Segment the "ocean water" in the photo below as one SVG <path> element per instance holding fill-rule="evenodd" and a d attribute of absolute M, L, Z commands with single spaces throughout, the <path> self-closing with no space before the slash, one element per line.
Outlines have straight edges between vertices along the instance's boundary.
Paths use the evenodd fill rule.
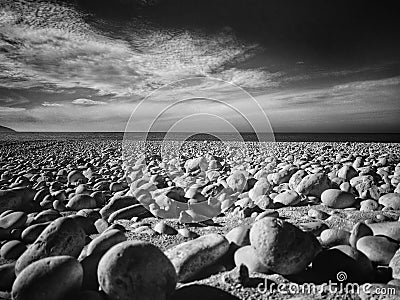
<path fill-rule="evenodd" d="M 124 137 L 133 140 L 138 140 L 159 141 L 166 139 L 179 141 L 184 140 L 206 141 L 217 140 L 236 141 L 240 140 L 245 141 L 266 141 L 287 142 L 363 142 L 400 143 L 400 133 L 276 133 L 272 136 L 271 134 L 262 134 L 256 135 L 253 133 L 240 133 L 240 137 L 238 134 L 226 133 L 200 134 L 191 135 L 187 133 L 174 133 L 166 135 L 164 132 L 138 133 L 133 132 L 126 134 L 122 132 L 17 132 L 15 133 L 0 133 L 0 141 L 17 142 L 40 140 L 89 140 L 93 139 L 102 140 L 123 140 Z"/>

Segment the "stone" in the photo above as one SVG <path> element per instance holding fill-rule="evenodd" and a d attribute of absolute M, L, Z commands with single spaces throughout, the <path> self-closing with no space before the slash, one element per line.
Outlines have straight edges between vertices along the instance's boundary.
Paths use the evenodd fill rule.
<path fill-rule="evenodd" d="M 87 180 L 85 176 L 79 171 L 78 170 L 74 170 L 70 172 L 69 172 L 67 176 L 68 183 L 75 184 L 80 181 L 86 182 Z"/>
<path fill-rule="evenodd" d="M 321 245 L 325 247 L 331 247 L 339 245 L 349 245 L 350 232 L 340 229 L 332 228 L 322 231 L 320 237 L 321 241 Z"/>
<path fill-rule="evenodd" d="M 307 175 L 306 171 L 305 171 L 301 169 L 301 170 L 296 171 L 290 178 L 289 181 L 289 188 L 292 190 L 296 190 L 297 187 L 305 176 Z"/>
<path fill-rule="evenodd" d="M 349 181 L 354 177 L 355 177 L 359 174 L 358 173 L 352 166 L 348 165 L 344 165 L 343 167 L 338 170 L 337 176 L 346 180 Z"/>
<path fill-rule="evenodd" d="M 297 273 L 305 269 L 315 256 L 320 250 L 320 244 L 312 234 L 306 233 L 301 230 L 297 227 L 289 223 L 277 218 L 266 217 L 254 223 L 250 231 L 250 241 L 261 263 L 272 271 L 282 275 L 288 275 Z"/>
<path fill-rule="evenodd" d="M 25 244 L 20 241 L 16 240 L 11 240 L 6 243 L 2 246 L 0 251 L 1 255 L 2 258 L 10 260 L 14 260 L 20 257 L 23 252 L 27 249 L 25 245 Z"/>
<path fill-rule="evenodd" d="M 319 221 L 312 221 L 314 222 L 303 223 L 299 224 L 299 227 L 302 231 L 311 233 L 312 234 L 315 236 L 319 236 L 323 231 L 329 228 L 328 225 L 323 222 Z"/>
<path fill-rule="evenodd" d="M 364 236 L 371 236 L 373 235 L 373 231 L 372 230 L 369 226 L 362 222 L 359 222 L 353 226 L 350 236 L 349 241 L 350 246 L 356 248 L 356 244 L 359 239 Z"/>
<path fill-rule="evenodd" d="M 330 280 L 334 282 L 338 282 L 337 276 L 341 272 L 345 272 L 347 277 L 346 282 L 364 282 L 372 280 L 374 270 L 371 262 L 365 254 L 358 250 L 348 245 L 339 245 L 321 252 L 314 258 L 312 265 L 312 269 L 317 273 L 319 278 L 324 281 Z"/>
<path fill-rule="evenodd" d="M 135 299 L 147 299 L 164 300 L 168 299 L 175 290 L 176 282 L 176 275 L 175 270 L 170 260 L 166 257 L 162 251 L 155 246 L 147 242 L 137 241 L 126 241 L 113 246 L 100 260 L 98 268 L 98 278 L 101 289 L 109 298 L 114 299 L 126 300 Z"/>
<path fill-rule="evenodd" d="M 67 209 L 72 210 L 78 211 L 82 209 L 92 208 L 96 208 L 97 206 L 96 200 L 94 198 L 87 194 L 77 194 L 69 200 L 66 206 Z"/>
<path fill-rule="evenodd" d="M 160 221 L 155 225 L 153 229 L 160 234 L 172 235 L 176 235 L 177 234 L 177 230 L 169 225 L 163 220 L 161 221 Z"/>
<path fill-rule="evenodd" d="M 326 220 L 330 215 L 324 211 L 312 208 L 308 211 L 307 215 L 312 218 L 323 220 Z"/>
<path fill-rule="evenodd" d="M 242 173 L 244 172 L 236 171 L 235 172 L 228 176 L 228 177 L 226 180 L 227 183 L 230 188 L 235 192 L 242 192 L 245 187 L 247 181 L 245 175 Z"/>
<path fill-rule="evenodd" d="M 22 212 L 12 212 L 4 216 L 0 217 L 0 228 L 8 230 L 25 227 L 24 226 L 27 220 L 27 216 L 26 213 Z"/>
<path fill-rule="evenodd" d="M 381 235 L 386 236 L 400 243 L 400 222 L 396 221 L 391 221 L 393 222 L 389 222 L 371 223 L 367 225 L 372 229 L 374 235 Z"/>
<path fill-rule="evenodd" d="M 0 291 L 11 291 L 13 283 L 14 282 L 16 277 L 15 272 L 15 262 L 11 263 L 9 263 L 1 265 L 0 268 L 0 276 L 1 280 L 0 281 Z"/>
<path fill-rule="evenodd" d="M 284 205 L 285 206 L 294 206 L 298 205 L 301 201 L 301 197 L 300 196 L 296 191 L 289 190 L 278 194 L 273 200 L 274 203 L 280 203 Z"/>
<path fill-rule="evenodd" d="M 129 220 L 133 218 L 134 217 L 140 217 L 144 218 L 145 217 L 152 216 L 148 210 L 141 204 L 135 204 L 124 208 L 122 208 L 112 213 L 108 218 L 108 223 L 112 223 L 116 220 L 124 219 Z"/>
<path fill-rule="evenodd" d="M 109 203 L 100 210 L 100 213 L 103 219 L 108 219 L 110 215 L 118 210 L 132 205 L 139 204 L 138 200 L 135 197 L 131 196 L 121 196 L 119 197 L 111 198 Z"/>
<path fill-rule="evenodd" d="M 260 178 L 255 184 L 251 190 L 250 188 L 249 194 L 249 198 L 254 201 L 260 196 L 266 195 L 270 190 L 271 189 L 271 185 L 270 184 L 266 178 Z"/>
<path fill-rule="evenodd" d="M 85 244 L 86 236 L 84 230 L 80 227 L 76 221 L 71 218 L 66 217 L 64 218 L 60 218 L 48 225 L 35 241 L 34 243 L 30 245 L 26 251 L 18 258 L 16 265 L 16 274 L 19 274 L 23 269 L 37 260 L 51 256 L 70 255 L 68 256 L 78 257 Z"/>
<path fill-rule="evenodd" d="M 246 225 L 240 225 L 230 230 L 225 236 L 225 237 L 231 245 L 232 244 L 233 244 L 238 247 L 242 247 L 248 245 L 250 245 L 249 235 L 250 231 L 250 227 Z"/>
<path fill-rule="evenodd" d="M 77 291 L 81 288 L 83 273 L 82 267 L 75 258 L 68 256 L 54 256 L 50 257 L 44 258 L 34 262 L 25 268 L 17 277 L 12 288 L 12 299 L 17 300 L 63 300 L 69 293 Z"/>
<path fill-rule="evenodd" d="M 360 202 L 360 211 L 367 211 L 365 212 L 373 211 L 377 210 L 379 206 L 378 202 L 374 201 L 376 200 L 368 199 L 367 199 Z"/>
<path fill-rule="evenodd" d="M 311 174 L 304 177 L 301 181 L 296 188 L 296 192 L 307 196 L 314 196 L 320 198 L 323 191 L 330 188 L 329 180 L 327 176 L 325 174 L 321 173 L 317 173 L 315 174 Z"/>
<path fill-rule="evenodd" d="M 277 217 L 275 218 L 279 217 L 279 215 L 278 211 L 277 211 L 273 209 L 267 209 L 263 211 L 264 212 L 259 213 L 255 219 L 255 221 L 257 221 L 265 217 Z"/>
<path fill-rule="evenodd" d="M 241 266 L 239 265 L 243 264 L 248 268 L 249 272 L 255 272 L 268 274 L 270 272 L 267 267 L 262 264 L 258 258 L 253 247 L 251 245 L 247 245 L 240 248 L 235 251 L 234 256 L 234 261 L 236 266 Z"/>
<path fill-rule="evenodd" d="M 179 234 L 184 237 L 187 238 L 197 238 L 199 235 L 196 233 L 186 228 L 181 228 L 177 230 L 178 234 Z"/>
<path fill-rule="evenodd" d="M 119 243 L 126 241 L 127 239 L 124 233 L 119 230 L 115 229 L 110 229 L 112 230 L 108 230 L 102 234 L 91 241 L 88 246 L 87 250 L 86 255 L 90 255 L 90 254 L 99 252 L 100 253 L 104 253 L 113 246 Z"/>
<path fill-rule="evenodd" d="M 390 262 L 399 247 L 398 243 L 392 240 L 385 236 L 364 236 L 357 241 L 356 248 L 360 251 L 364 253 L 370 260 L 370 261 L 379 265 L 387 266 Z"/>
<path fill-rule="evenodd" d="M 395 253 L 391 260 L 390 259 L 389 266 L 392 270 L 392 275 L 394 279 L 399 279 L 400 281 L 400 249 L 398 249 Z"/>
<path fill-rule="evenodd" d="M 51 222 L 47 222 L 45 223 L 41 223 L 32 225 L 23 230 L 21 237 L 22 241 L 27 244 L 32 244 L 39 236 L 43 231 Z"/>
<path fill-rule="evenodd" d="M 322 203 L 328 207 L 341 209 L 350 207 L 354 205 L 355 203 L 355 196 L 351 193 L 336 189 L 326 189 L 321 195 L 321 199 Z"/>
<path fill-rule="evenodd" d="M 212 265 L 228 252 L 229 246 L 229 241 L 223 236 L 215 233 L 211 233 L 180 244 L 166 251 L 166 255 L 171 261 L 175 268 L 178 280 L 178 282 L 185 282 L 193 278 L 204 269 Z"/>
<path fill-rule="evenodd" d="M 389 207 L 393 209 L 394 210 L 400 210 L 400 194 L 396 193 L 389 193 L 385 195 L 384 195 L 379 198 L 378 203 L 384 206 L 385 207 Z"/>

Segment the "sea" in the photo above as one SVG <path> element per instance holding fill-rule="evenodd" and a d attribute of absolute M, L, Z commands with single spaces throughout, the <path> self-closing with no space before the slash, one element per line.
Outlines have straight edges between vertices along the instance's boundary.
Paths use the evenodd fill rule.
<path fill-rule="evenodd" d="M 161 141 L 166 139 L 180 141 L 184 140 L 197 141 L 236 141 L 255 142 L 259 141 L 276 142 L 353 142 L 376 143 L 400 143 L 400 133 L 291 133 L 257 134 L 246 132 L 238 134 L 236 133 L 212 133 L 190 134 L 186 132 L 176 132 L 172 133 L 160 132 L 152 132 L 148 133 L 136 132 L 131 132 L 127 133 L 121 132 L 12 132 L 0 133 L 0 142 L 9 142 L 47 140 L 90 140 L 94 139 L 101 140 L 122 140 L 126 139 L 133 140 L 144 140 L 144 138 L 148 141 Z"/>

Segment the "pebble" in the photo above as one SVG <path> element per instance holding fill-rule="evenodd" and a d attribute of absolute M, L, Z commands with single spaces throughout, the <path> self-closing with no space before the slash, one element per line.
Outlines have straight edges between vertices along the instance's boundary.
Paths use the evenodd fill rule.
<path fill-rule="evenodd" d="M 312 234 L 315 236 L 319 236 L 323 231 L 329 228 L 327 224 L 323 222 L 319 221 L 315 221 L 313 222 L 303 223 L 299 224 L 299 227 L 302 231 L 311 233 Z"/>
<path fill-rule="evenodd" d="M 378 202 L 372 199 L 367 199 L 360 202 L 360 211 L 367 211 L 365 212 L 373 211 L 377 210 L 379 206 Z"/>
<path fill-rule="evenodd" d="M 298 205 L 301 201 L 301 198 L 299 194 L 295 191 L 289 190 L 290 191 L 285 191 L 277 195 L 273 200 L 274 203 L 280 203 L 284 205 L 285 206 L 294 206 Z"/>
<path fill-rule="evenodd" d="M 353 247 L 356 248 L 357 241 L 362 237 L 367 236 L 371 236 L 373 235 L 373 231 L 372 230 L 369 226 L 362 222 L 359 222 L 355 224 L 352 229 L 349 240 L 349 244 Z"/>
<path fill-rule="evenodd" d="M 181 228 L 177 230 L 178 234 L 179 234 L 184 237 L 187 238 L 197 238 L 199 235 L 196 233 L 186 228 Z"/>
<path fill-rule="evenodd" d="M 371 262 L 381 265 L 385 266 L 389 265 L 390 262 L 399 247 L 398 243 L 392 240 L 385 236 L 364 236 L 357 241 L 356 248 L 363 253 L 369 258 Z"/>
<path fill-rule="evenodd" d="M 400 243 L 400 222 L 396 221 L 391 221 L 393 222 L 387 222 L 371 223 L 367 225 L 371 228 L 374 235 L 381 235 L 386 236 Z"/>
<path fill-rule="evenodd" d="M 103 219 L 108 219 L 111 214 L 120 209 L 133 205 L 138 204 L 138 202 L 135 197 L 131 196 L 122 196 L 120 197 L 112 198 L 109 203 L 100 210 L 100 213 Z"/>
<path fill-rule="evenodd" d="M 118 220 L 123 219 L 128 220 L 134 217 L 144 217 L 151 216 L 151 215 L 147 209 L 141 204 L 133 204 L 135 205 L 128 206 L 117 210 L 111 214 L 108 218 L 108 223 L 112 223 L 116 220 Z"/>
<path fill-rule="evenodd" d="M 396 193 L 389 193 L 384 195 L 379 198 L 378 203 L 386 207 L 392 208 L 394 210 L 400 210 L 400 194 Z"/>
<path fill-rule="evenodd" d="M 251 245 L 247 245 L 240 248 L 235 251 L 234 256 L 234 261 L 236 266 L 241 266 L 239 265 L 243 264 L 248 268 L 249 272 L 255 272 L 268 274 L 270 272 L 267 267 L 262 264 L 258 258 L 254 249 Z"/>
<path fill-rule="evenodd" d="M 304 177 L 299 184 L 296 189 L 296 192 L 307 196 L 314 196 L 320 198 L 322 193 L 327 189 L 329 189 L 330 186 L 328 177 L 325 174 L 319 173 L 315 174 L 311 174 Z"/>
<path fill-rule="evenodd" d="M 119 230 L 115 229 L 110 229 L 112 230 L 108 230 L 102 234 L 91 241 L 88 246 L 86 253 L 86 255 L 90 255 L 93 253 L 105 253 L 108 249 L 117 244 L 126 241 L 126 237 L 124 233 Z"/>
<path fill-rule="evenodd" d="M 224 236 L 214 233 L 201 236 L 193 240 L 182 243 L 173 247 L 165 252 L 167 256 L 171 261 L 175 268 L 178 280 L 178 282 L 184 282 L 191 279 L 204 269 L 214 264 L 219 259 L 226 254 L 229 248 L 229 242 Z"/>
<path fill-rule="evenodd" d="M 329 218 L 330 215 L 324 211 L 312 208 L 308 211 L 307 216 L 308 214 L 308 216 L 316 219 L 325 220 L 328 218 Z"/>
<path fill-rule="evenodd" d="M 71 218 L 59 218 L 46 227 L 42 233 L 39 236 L 18 259 L 16 265 L 16 274 L 18 274 L 27 266 L 40 259 L 51 256 L 69 255 L 77 258 L 85 244 L 86 236 L 84 230 L 80 227 L 76 221 Z"/>
<path fill-rule="evenodd" d="M 325 247 L 332 247 L 338 245 L 349 245 L 350 232 L 340 229 L 333 228 L 329 228 L 321 232 L 320 239 L 321 237 L 321 245 Z"/>
<path fill-rule="evenodd" d="M 26 213 L 22 212 L 10 212 L 0 218 L 0 228 L 8 230 L 25 227 L 24 226 L 27 220 L 27 217 Z"/>
<path fill-rule="evenodd" d="M 97 206 L 96 200 L 94 198 L 87 194 L 77 194 L 71 198 L 68 202 L 66 206 L 67 209 L 70 210 L 78 211 L 82 209 L 85 209 L 96 208 Z"/>
<path fill-rule="evenodd" d="M 226 180 L 227 183 L 230 188 L 235 192 L 242 192 L 245 187 L 247 181 L 245 176 L 244 176 L 243 172 L 237 171 L 228 176 L 228 177 Z"/>
<path fill-rule="evenodd" d="M 230 244 L 233 244 L 238 247 L 242 247 L 248 245 L 250 245 L 249 235 L 250 231 L 250 226 L 244 225 L 240 225 L 230 230 L 225 236 L 225 237 Z"/>
<path fill-rule="evenodd" d="M 1 255 L 1 257 L 5 259 L 12 260 L 18 259 L 21 255 L 27 248 L 23 242 L 16 240 L 11 240 L 6 243 L 2 246 L 0 251 Z"/>
<path fill-rule="evenodd" d="M 15 262 L 11 263 L 9 263 L 1 265 L 0 268 L 0 279 L 1 277 L 0 284 L 0 291 L 11 291 L 13 283 L 14 283 L 16 277 L 15 272 Z"/>
<path fill-rule="evenodd" d="M 354 205 L 355 201 L 355 196 L 351 193 L 336 189 L 326 189 L 321 195 L 321 199 L 322 203 L 328 207 L 333 208 L 341 209 L 350 207 Z"/>
<path fill-rule="evenodd" d="M 289 223 L 277 218 L 266 217 L 254 223 L 250 231 L 250 240 L 251 244 L 254 248 L 259 260 L 270 270 L 279 274 L 286 275 L 294 274 L 304 270 L 320 250 L 320 244 L 312 234 L 306 233 L 301 230 L 297 227 Z"/>
<path fill-rule="evenodd" d="M 154 226 L 153 230 L 160 234 L 172 235 L 176 235 L 177 234 L 177 230 L 169 225 L 164 221 L 163 220 L 159 222 Z"/>
<path fill-rule="evenodd" d="M 267 209 L 263 211 L 264 212 L 259 213 L 255 219 L 255 221 L 257 221 L 265 217 L 277 217 L 275 218 L 279 217 L 279 215 L 278 211 L 271 209 Z"/>
<path fill-rule="evenodd" d="M 390 259 L 389 266 L 392 270 L 392 275 L 394 279 L 396 279 L 400 280 L 400 249 L 398 249 L 395 253 L 391 260 Z"/>
<path fill-rule="evenodd" d="M 312 269 L 318 274 L 319 278 L 325 281 L 331 280 L 334 282 L 338 282 L 337 275 L 340 272 L 345 272 L 347 276 L 346 282 L 351 282 L 351 283 L 368 281 L 373 279 L 373 272 L 374 270 L 371 262 L 365 254 L 358 250 L 348 245 L 340 245 L 320 252 L 312 262 Z"/>
<path fill-rule="evenodd" d="M 170 260 L 166 257 L 162 251 L 155 246 L 147 242 L 137 241 L 126 241 L 113 246 L 101 259 L 98 266 L 98 279 L 101 290 L 111 299 L 129 300 L 132 299 L 157 299 L 164 300 L 168 299 L 175 290 L 176 282 L 176 275 L 175 270 Z"/>
<path fill-rule="evenodd" d="M 79 290 L 81 287 L 83 276 L 83 270 L 81 265 L 75 258 L 68 256 L 55 256 L 44 258 L 34 262 L 25 268 L 17 277 L 12 287 L 12 300 L 62 300 L 70 293 Z"/>

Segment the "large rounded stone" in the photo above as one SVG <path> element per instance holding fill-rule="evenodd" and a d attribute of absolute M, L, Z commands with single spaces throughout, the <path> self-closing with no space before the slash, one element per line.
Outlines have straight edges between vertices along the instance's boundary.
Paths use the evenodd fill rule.
<path fill-rule="evenodd" d="M 296 192 L 308 196 L 314 196 L 320 198 L 323 191 L 324 191 L 330 187 L 329 181 L 328 177 L 324 174 L 320 173 L 315 173 L 317 174 L 311 174 L 304 177 L 301 181 L 296 188 Z"/>
<path fill-rule="evenodd" d="M 226 181 L 229 187 L 235 192 L 242 192 L 245 187 L 247 181 L 245 175 L 244 176 L 243 172 L 237 171 L 227 177 Z"/>
<path fill-rule="evenodd" d="M 289 191 L 285 191 L 277 195 L 273 200 L 274 203 L 280 203 L 284 205 L 285 206 L 295 206 L 301 202 L 301 198 L 299 194 L 295 191 L 287 190 Z"/>
<path fill-rule="evenodd" d="M 324 280 L 331 280 L 335 282 L 337 281 L 338 272 L 346 272 L 348 282 L 364 282 L 372 279 L 373 267 L 368 257 L 360 251 L 348 245 L 340 245 L 320 252 L 313 261 L 312 266 L 313 270 L 316 271 L 319 277 Z"/>
<path fill-rule="evenodd" d="M 24 226 L 27 220 L 27 215 L 23 212 L 12 212 L 0 218 L 0 228 L 1 228 L 9 230 L 25 227 Z"/>
<path fill-rule="evenodd" d="M 379 198 L 378 203 L 384 206 L 385 207 L 391 208 L 395 210 L 400 210 L 400 194 L 396 193 L 389 193 L 385 195 L 384 195 Z"/>
<path fill-rule="evenodd" d="M 364 253 L 370 260 L 372 262 L 381 265 L 387 266 L 390 262 L 399 247 L 398 243 L 397 243 L 390 239 L 384 236 L 364 236 L 358 240 L 356 245 L 357 249 Z"/>
<path fill-rule="evenodd" d="M 350 207 L 354 205 L 355 201 L 355 196 L 351 193 L 336 189 L 326 189 L 321 195 L 321 199 L 322 203 L 328 207 L 332 208 L 336 208 L 340 209 Z"/>
<path fill-rule="evenodd" d="M 97 206 L 96 200 L 94 198 L 87 194 L 77 194 L 69 200 L 66 206 L 67 209 L 78 211 L 78 210 L 85 209 L 96 208 Z"/>
<path fill-rule="evenodd" d="M 66 217 L 64 218 L 60 218 L 50 224 L 46 228 L 35 241 L 21 256 L 17 261 L 16 266 L 16 273 L 18 274 L 26 267 L 32 263 L 40 259 L 51 256 L 70 255 L 68 256 L 78 257 L 85 244 L 86 235 L 83 229 L 78 225 L 76 221 L 71 218 Z"/>
<path fill-rule="evenodd" d="M 397 250 L 393 257 L 392 258 L 389 263 L 389 266 L 392 270 L 392 275 L 394 279 L 399 279 L 400 281 L 400 250 Z"/>
<path fill-rule="evenodd" d="M 5 259 L 9 259 L 13 260 L 16 259 L 21 256 L 22 253 L 27 249 L 25 245 L 21 241 L 15 240 L 11 240 L 6 243 L 2 246 L 0 251 L 1 255 L 1 257 Z"/>
<path fill-rule="evenodd" d="M 107 220 L 110 216 L 113 213 L 121 209 L 137 204 L 139 204 L 138 200 L 135 197 L 131 196 L 121 196 L 119 197 L 115 197 L 111 198 L 109 203 L 100 210 L 100 215 L 101 213 L 102 218 Z"/>
<path fill-rule="evenodd" d="M 176 284 L 176 277 L 175 270 L 169 259 L 165 256 L 163 252 L 150 243 L 138 241 L 126 241 L 113 246 L 101 259 L 98 268 L 98 278 L 101 289 L 106 293 L 109 298 L 122 300 L 139 299 L 148 300 L 152 299 L 157 300 L 166 300 L 174 292 Z"/>
<path fill-rule="evenodd" d="M 34 242 L 39 236 L 43 231 L 51 222 L 47 222 L 45 223 L 41 223 L 32 225 L 23 230 L 21 236 L 22 241 L 28 244 L 30 244 Z"/>
<path fill-rule="evenodd" d="M 178 278 L 178 282 L 185 282 L 192 278 L 206 268 L 211 266 L 219 259 L 229 251 L 229 243 L 224 236 L 217 234 L 208 234 L 187 242 L 182 243 L 166 251 L 166 254 L 174 265 Z"/>
<path fill-rule="evenodd" d="M 352 247 L 356 248 L 356 244 L 358 240 L 364 236 L 371 236 L 373 235 L 373 231 L 372 230 L 369 226 L 362 222 L 359 222 L 353 226 L 352 230 L 350 235 L 349 242 Z"/>
<path fill-rule="evenodd" d="M 14 282 L 16 277 L 15 272 L 15 262 L 12 263 L 4 264 L 0 266 L 0 276 L 1 280 L 0 281 L 0 291 L 11 291 L 13 283 Z"/>
<path fill-rule="evenodd" d="M 71 293 L 79 290 L 81 287 L 83 275 L 83 271 L 81 266 L 77 260 L 69 256 L 55 256 L 42 259 L 32 263 L 23 270 L 17 277 L 12 288 L 12 299 L 17 300 L 62 300 Z"/>
<path fill-rule="evenodd" d="M 268 268 L 261 263 L 256 254 L 254 249 L 251 245 L 247 245 L 247 246 L 242 247 L 235 251 L 234 256 L 235 265 L 239 267 L 242 263 L 243 264 L 248 268 L 249 272 L 269 273 L 269 272 Z"/>
<path fill-rule="evenodd" d="M 90 242 L 88 246 L 86 254 L 89 255 L 93 253 L 99 252 L 104 253 L 110 248 L 115 245 L 122 242 L 126 241 L 126 238 L 125 234 L 121 231 L 117 229 L 110 229 L 112 230 L 108 230 Z"/>
<path fill-rule="evenodd" d="M 320 250 L 320 244 L 312 234 L 306 233 L 301 230 L 297 227 L 289 223 L 277 218 L 266 217 L 254 223 L 250 231 L 250 241 L 261 263 L 274 272 L 284 275 L 294 274 L 304 270 Z"/>
<path fill-rule="evenodd" d="M 320 238 L 321 240 L 321 245 L 325 247 L 331 247 L 339 245 L 349 245 L 350 232 L 340 229 L 333 228 L 331 229 L 327 229 L 321 232 Z"/>
<path fill-rule="evenodd" d="M 394 222 L 383 222 L 367 224 L 369 225 L 367 226 L 371 228 L 374 235 L 381 235 L 386 236 L 400 243 L 400 222 L 396 221 L 392 221 Z"/>

